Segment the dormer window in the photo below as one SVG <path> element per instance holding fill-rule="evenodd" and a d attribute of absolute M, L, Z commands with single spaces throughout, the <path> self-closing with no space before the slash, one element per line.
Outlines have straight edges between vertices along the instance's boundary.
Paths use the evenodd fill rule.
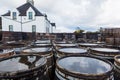
<path fill-rule="evenodd" d="M 33 18 L 33 12 L 29 12 L 28 15 L 29 19 L 32 20 Z"/>
<path fill-rule="evenodd" d="M 15 12 L 12 13 L 13 20 L 16 20 L 17 18 L 17 13 Z"/>

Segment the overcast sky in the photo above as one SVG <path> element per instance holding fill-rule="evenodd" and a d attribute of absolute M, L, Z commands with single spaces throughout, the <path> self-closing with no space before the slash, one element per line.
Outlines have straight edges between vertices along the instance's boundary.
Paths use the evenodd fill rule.
<path fill-rule="evenodd" d="M 89 31 L 95 31 L 99 29 L 101 27 L 120 27 L 120 0 L 34 0 L 35 2 L 35 7 L 42 13 L 46 13 L 48 15 L 48 19 L 52 22 L 55 22 L 57 26 L 57 29 L 60 29 L 60 31 L 65 32 L 75 32 L 73 31 L 77 29 L 77 27 L 81 27 L 79 28 L 82 29 Z M 9 10 L 15 9 L 16 8 L 20 6 L 25 3 L 26 3 L 26 0 L 0 0 L 0 15 L 1 15 L 5 13 Z"/>

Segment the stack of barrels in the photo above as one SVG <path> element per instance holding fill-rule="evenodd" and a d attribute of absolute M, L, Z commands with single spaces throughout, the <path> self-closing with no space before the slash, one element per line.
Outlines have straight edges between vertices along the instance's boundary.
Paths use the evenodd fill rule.
<path fill-rule="evenodd" d="M 29 44 L 25 44 L 13 41 L 10 42 L 8 42 L 2 45 L 1 44 L 1 49 L 0 54 L 1 52 L 0 56 L 1 54 L 0 61 L 0 80 L 52 80 L 51 77 L 52 73 L 50 72 L 52 72 L 53 64 L 54 61 L 52 60 L 53 56 L 52 51 L 52 46 L 49 45 L 49 49 L 47 45 L 43 44 L 42 45 L 41 43 L 42 47 L 40 45 L 36 45 L 38 44 L 37 42 L 39 41 L 33 42 Z M 33 43 L 35 44 L 33 45 L 32 45 Z"/>
<path fill-rule="evenodd" d="M 90 49 L 93 48 L 97 47 L 101 47 L 102 46 L 98 44 L 86 43 L 80 43 L 76 44 L 66 43 L 55 43 L 56 55 L 57 55 L 55 74 L 55 80 L 114 80 L 113 72 L 114 70 L 113 64 L 109 61 L 96 56 L 90 55 Z"/>
<path fill-rule="evenodd" d="M 54 65 L 55 65 L 54 61 L 53 50 L 52 45 L 50 40 L 38 40 L 34 42 L 31 44 L 32 45 L 27 48 L 23 50 L 22 50 L 21 54 L 35 54 L 45 57 L 47 60 L 47 66 L 49 78 L 52 80 L 54 79 L 54 67 L 55 69 Z"/>
<path fill-rule="evenodd" d="M 23 42 L 13 42 L 15 41 L 5 43 L 5 44 L 0 45 L 0 80 L 119 80 L 120 78 L 120 50 L 106 47 L 105 48 L 104 44 L 96 43 L 77 43 L 65 41 L 60 41 L 42 40 L 37 40 L 29 43 Z"/>

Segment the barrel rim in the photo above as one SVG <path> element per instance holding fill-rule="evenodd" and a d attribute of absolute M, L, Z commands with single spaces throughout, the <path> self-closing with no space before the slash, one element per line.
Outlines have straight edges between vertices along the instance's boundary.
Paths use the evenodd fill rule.
<path fill-rule="evenodd" d="M 4 74 L 9 73 L 16 74 L 20 73 L 27 72 L 38 69 L 39 68 L 46 65 L 47 61 L 48 60 L 44 57 L 36 54 L 17 54 L 19 55 L 15 55 L 10 57 L 0 59 L 0 62 L 3 61 L 7 60 L 11 58 L 14 58 L 22 56 L 36 56 L 44 59 L 44 61 L 39 65 L 35 67 L 34 68 L 21 70 L 13 71 L 12 72 L 10 71 L 6 72 L 8 71 L 4 72 L 1 72 L 0 73 L 1 76 L 1 73 Z"/>
<path fill-rule="evenodd" d="M 32 47 L 52 47 L 52 44 L 50 43 L 34 43 L 36 44 L 31 44 Z"/>
<path fill-rule="evenodd" d="M 93 78 L 98 77 L 109 75 L 110 75 L 113 70 L 113 66 L 112 63 L 107 60 L 95 57 L 86 55 L 78 55 L 80 56 L 76 55 L 70 55 L 68 56 L 64 56 L 60 58 L 57 59 L 56 64 L 56 69 L 57 69 L 66 74 L 77 78 L 81 78 L 79 77 L 82 76 L 86 78 L 91 77 L 95 77 Z M 108 71 L 104 73 L 96 74 L 91 74 L 81 73 L 77 73 L 76 71 L 76 73 L 68 70 L 60 66 L 57 62 L 61 59 L 66 58 L 67 57 L 89 57 L 101 60 L 107 63 L 111 66 L 111 69 Z"/>
<path fill-rule="evenodd" d="M 66 44 L 68 42 L 66 41 L 56 41 L 53 43 L 58 44 Z"/>
<path fill-rule="evenodd" d="M 41 54 L 39 53 L 43 54 L 46 53 L 47 54 L 51 52 L 52 52 L 52 47 L 36 47 L 30 46 L 32 47 L 27 47 L 27 48 L 22 50 L 21 53 L 25 53 L 34 54 Z M 32 48 L 49 48 L 49 50 L 48 51 L 38 52 L 26 52 L 23 50 L 30 49 Z"/>
<path fill-rule="evenodd" d="M 78 43 L 79 46 L 90 47 L 100 46 L 98 45 L 100 44 L 93 43 Z"/>
<path fill-rule="evenodd" d="M 58 47 L 75 47 L 77 46 L 77 44 L 71 43 L 66 43 L 64 44 L 54 44 Z M 67 44 L 67 46 L 65 45 Z M 68 45 L 69 44 L 71 45 Z"/>
<path fill-rule="evenodd" d="M 79 54 L 80 53 L 75 53 L 67 52 L 60 51 L 60 49 L 71 49 L 69 48 L 60 48 L 56 50 L 60 53 L 71 54 Z M 80 49 L 85 51 L 81 53 L 81 51 L 80 54 L 86 54 L 87 52 L 87 50 L 86 49 L 78 48 L 73 48 L 76 49 Z"/>

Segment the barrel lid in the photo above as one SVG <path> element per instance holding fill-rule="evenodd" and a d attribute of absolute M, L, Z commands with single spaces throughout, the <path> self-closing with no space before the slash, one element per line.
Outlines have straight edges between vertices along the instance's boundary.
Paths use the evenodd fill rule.
<path fill-rule="evenodd" d="M 91 50 L 102 52 L 111 52 L 115 53 L 116 52 L 120 52 L 120 50 L 108 48 L 91 48 Z"/>
<path fill-rule="evenodd" d="M 12 46 L 24 46 L 25 44 L 26 43 L 22 42 L 17 41 L 19 42 L 15 41 L 9 41 L 5 43 L 7 44 L 5 45 Z"/>
<path fill-rule="evenodd" d="M 24 71 L 36 68 L 36 67 L 41 66 L 46 63 L 46 59 L 43 57 L 41 57 L 37 55 L 38 56 L 34 55 L 16 55 L 18 56 L 11 57 L 4 59 L 0 60 L 0 73 L 13 72 Z"/>
<path fill-rule="evenodd" d="M 79 43 L 79 45 L 84 46 L 98 46 L 98 44 L 90 43 Z"/>
<path fill-rule="evenodd" d="M 51 44 L 47 44 L 43 43 L 44 44 L 36 44 L 33 46 L 42 46 L 40 47 L 44 46 L 43 47 L 47 46 L 51 46 Z"/>
<path fill-rule="evenodd" d="M 47 43 L 45 44 L 50 43 L 52 42 L 49 40 L 38 40 L 33 43 L 38 44 L 40 44 Z"/>
<path fill-rule="evenodd" d="M 23 52 L 25 52 L 32 53 L 30 52 L 35 53 L 44 52 L 48 52 L 52 50 L 52 48 L 48 47 L 36 47 L 32 48 L 24 49 Z"/>
<path fill-rule="evenodd" d="M 65 47 L 76 46 L 78 45 L 74 44 L 55 44 L 58 46 Z"/>
<path fill-rule="evenodd" d="M 87 51 L 87 50 L 79 48 L 61 48 L 57 51 L 65 53 L 77 53 L 75 54 L 80 53 L 86 53 Z"/>
<path fill-rule="evenodd" d="M 69 56 L 67 57 L 63 57 L 57 60 L 57 67 L 59 67 L 59 68 L 64 70 L 65 71 L 69 73 L 70 71 L 70 73 L 80 75 L 81 74 L 85 76 L 86 74 L 87 76 L 90 75 L 92 76 L 104 74 L 112 71 L 113 67 L 112 64 L 107 61 L 94 57 L 86 56 Z"/>

